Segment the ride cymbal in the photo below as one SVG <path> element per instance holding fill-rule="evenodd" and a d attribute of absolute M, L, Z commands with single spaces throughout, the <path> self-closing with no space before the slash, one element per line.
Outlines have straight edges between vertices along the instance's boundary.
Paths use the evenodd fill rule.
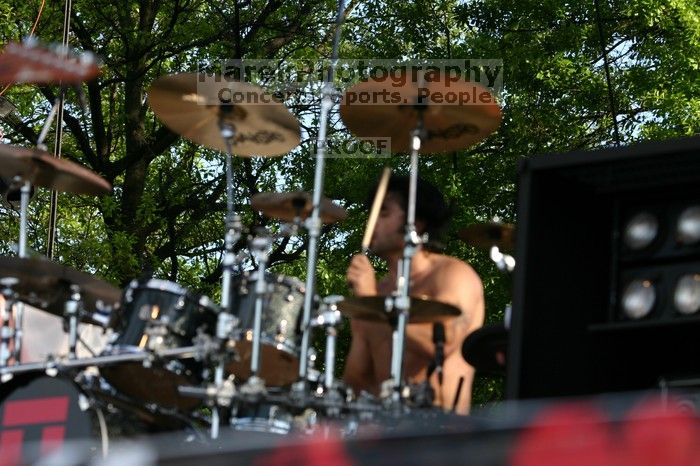
<path fill-rule="evenodd" d="M 298 145 L 300 141 L 299 123 L 289 110 L 261 88 L 251 84 L 229 81 L 222 77 L 191 73 L 185 73 L 160 77 L 153 83 L 148 92 L 149 103 L 158 117 L 172 130 L 186 138 L 210 148 L 226 152 L 228 149 L 222 136 L 220 124 L 222 120 L 231 125 L 235 131 L 233 153 L 240 156 L 273 156 L 285 154 Z"/>
<path fill-rule="evenodd" d="M 4 144 L 0 144 L 0 176 L 4 176 L 9 180 L 19 177 L 24 181 L 29 181 L 32 185 L 45 187 L 57 191 L 78 194 L 103 195 L 111 191 L 111 184 L 90 170 L 66 159 L 60 159 L 44 151 L 37 149 L 29 149 Z"/>
<path fill-rule="evenodd" d="M 396 316 L 395 310 L 390 312 L 386 310 L 386 296 L 350 297 L 345 297 L 345 299 L 337 304 L 340 311 L 345 316 L 356 319 L 380 322 L 391 322 Z M 461 313 L 457 307 L 437 301 L 431 300 L 421 297 L 411 296 L 408 323 L 431 323 L 445 317 L 450 317 L 459 316 Z"/>
<path fill-rule="evenodd" d="M 350 131 L 360 139 L 375 138 L 389 139 L 392 153 L 411 151 L 411 136 L 419 121 L 419 114 L 423 114 L 423 135 L 419 153 L 439 153 L 463 149 L 485 138 L 499 127 L 501 120 L 501 111 L 493 95 L 479 84 L 468 82 L 427 81 L 421 84 L 404 75 L 403 86 L 389 80 L 370 80 L 354 85 L 346 91 L 340 109 L 342 120 Z"/>
<path fill-rule="evenodd" d="M 458 236 L 470 245 L 481 249 L 488 250 L 493 246 L 497 246 L 500 250 L 513 251 L 515 248 L 515 228 L 513 224 L 507 224 L 495 222 L 487 222 L 489 223 L 474 224 L 460 230 L 459 229 Z"/>
<path fill-rule="evenodd" d="M 294 221 L 297 217 L 304 220 L 311 215 L 313 198 L 311 193 L 303 191 L 295 191 L 297 192 L 277 193 L 273 192 L 259 193 L 252 196 L 251 200 L 251 204 L 254 210 L 258 210 L 268 217 L 277 219 L 289 222 Z M 333 203 L 326 197 L 321 197 L 320 214 L 323 223 L 331 223 L 345 219 L 347 215 L 346 209 Z"/>
<path fill-rule="evenodd" d="M 65 302 L 70 298 L 70 286 L 75 285 L 79 286 L 84 309 L 89 313 L 79 317 L 82 322 L 104 326 L 104 322 L 94 321 L 90 313 L 104 309 L 117 307 L 121 300 L 121 290 L 91 275 L 45 259 L 10 257 L 0 257 L 0 278 L 17 278 L 17 284 L 12 286 L 12 290 L 18 295 L 18 299 L 59 317 L 63 316 L 65 309 Z"/>

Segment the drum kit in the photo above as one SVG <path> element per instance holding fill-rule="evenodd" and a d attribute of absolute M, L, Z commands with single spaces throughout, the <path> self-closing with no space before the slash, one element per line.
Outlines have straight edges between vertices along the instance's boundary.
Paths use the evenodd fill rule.
<path fill-rule="evenodd" d="M 226 159 L 227 196 L 220 304 L 173 282 L 155 278 L 135 279 L 122 291 L 96 277 L 46 259 L 26 257 L 26 207 L 32 186 L 85 195 L 107 195 L 112 187 L 98 175 L 75 163 L 55 157 L 42 148 L 28 149 L 0 144 L 0 175 L 22 190 L 22 208 L 19 257 L 0 257 L 0 292 L 4 300 L 0 347 L 0 410 L 5 419 L 15 414 L 19 425 L 66 421 L 62 436 L 85 434 L 89 427 L 69 427 L 82 413 L 99 427 L 103 451 L 109 434 L 110 414 L 135 417 L 150 430 L 182 429 L 217 439 L 221 427 L 274 434 L 320 430 L 326 421 L 350 426 L 431 408 L 430 396 L 418 396 L 403 379 L 402 363 L 406 324 L 432 322 L 461 312 L 452 306 L 410 295 L 409 274 L 412 256 L 426 239 L 415 231 L 415 206 L 418 154 L 459 150 L 482 139 L 499 127 L 501 110 L 495 103 L 480 105 L 439 105 L 423 100 L 414 82 L 399 89 L 407 105 L 341 105 L 340 113 L 348 129 L 360 139 L 391 135 L 394 151 L 411 153 L 411 179 L 404 252 L 395 294 L 384 297 L 316 297 L 315 289 L 318 242 L 322 225 L 343 220 L 348 212 L 322 195 L 326 115 L 321 117 L 314 192 L 260 193 L 249 199 L 253 209 L 284 224 L 277 235 L 296 235 L 305 230 L 309 236 L 306 281 L 267 272 L 269 251 L 276 237 L 270 232 L 247 232 L 234 205 L 232 157 L 276 156 L 290 152 L 300 141 L 299 122 L 281 103 L 222 103 L 222 90 L 262 98 L 268 94 L 256 85 L 186 73 L 157 78 L 147 94 L 154 113 L 171 130 L 206 147 L 222 151 Z M 365 393 L 355 394 L 335 377 L 336 339 L 343 316 L 394 327 L 391 375 L 385 395 L 377 398 Z M 23 321 L 20 313 L 24 302 L 63 319 L 68 337 L 68 353 L 38 362 L 22 362 Z M 98 355 L 78 357 L 79 327 L 88 323 L 110 334 L 109 344 Z M 325 362 L 319 373 L 310 335 L 317 328 L 325 332 Z M 242 253 L 234 253 L 235 245 L 246 238 L 248 247 L 243 252 L 257 268 L 236 275 Z M 386 84 L 370 81 L 357 84 L 346 92 L 378 94 Z M 42 73 L 23 73 L 30 82 L 51 80 L 51 69 Z M 322 97 L 326 103 L 333 101 L 332 71 Z M 18 402 L 44 414 L 22 418 Z M 459 92 L 488 92 L 476 84 L 465 82 Z M 67 70 L 57 64 L 53 78 L 68 79 Z M 16 79 L 22 72 L 17 64 L 3 80 Z M 445 83 L 423 83 L 444 90 Z"/>

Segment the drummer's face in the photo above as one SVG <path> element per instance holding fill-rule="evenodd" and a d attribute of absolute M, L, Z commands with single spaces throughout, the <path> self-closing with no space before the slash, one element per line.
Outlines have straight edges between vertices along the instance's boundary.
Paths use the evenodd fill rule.
<path fill-rule="evenodd" d="M 405 225 L 405 213 L 398 199 L 397 194 L 388 191 L 381 207 L 373 235 L 370 248 L 377 255 L 382 256 L 394 252 L 399 251 L 403 248 Z"/>

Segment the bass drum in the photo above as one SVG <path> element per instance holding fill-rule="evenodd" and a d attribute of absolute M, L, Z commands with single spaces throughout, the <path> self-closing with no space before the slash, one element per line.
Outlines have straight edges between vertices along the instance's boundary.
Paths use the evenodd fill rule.
<path fill-rule="evenodd" d="M 263 299 L 261 331 L 260 371 L 258 375 L 265 380 L 267 386 L 277 387 L 290 384 L 298 378 L 299 364 L 299 350 L 298 346 L 300 321 L 302 317 L 304 302 L 304 284 L 295 278 L 280 275 L 266 274 L 266 292 Z M 227 371 L 244 380 L 249 377 L 252 351 L 257 274 L 244 275 L 233 281 L 231 293 L 232 312 L 240 319 L 240 328 L 236 330 L 234 339 L 238 358 L 227 365 Z"/>
<path fill-rule="evenodd" d="M 53 455 L 48 464 L 91 464 L 108 453 L 110 441 L 160 432 L 183 432 L 183 441 L 194 435 L 202 436 L 195 420 L 146 409 L 137 403 L 114 392 L 102 379 L 82 372 L 75 380 L 65 376 L 50 377 L 41 372 L 16 376 L 10 381 L 0 385 L 0 465 L 34 464 L 48 455 Z"/>
<path fill-rule="evenodd" d="M 152 279 L 145 282 L 132 281 L 125 292 L 118 321 L 114 324 L 117 337 L 103 354 L 118 355 L 191 346 L 198 329 L 213 334 L 219 308 L 206 297 L 195 294 L 175 283 L 157 279 Z M 100 372 L 115 389 L 136 400 L 168 408 L 190 411 L 201 404 L 201 400 L 179 395 L 178 385 L 199 385 L 201 381 L 202 364 L 192 358 L 182 358 L 161 362 L 156 361 L 146 368 L 142 362 L 127 362 L 101 367 Z"/>
<path fill-rule="evenodd" d="M 102 410 L 96 407 L 90 396 L 72 380 L 64 377 L 51 377 L 44 375 L 24 375 L 0 386 L 0 450 L 3 464 L 33 464 L 39 459 L 54 452 L 70 442 L 73 450 L 73 441 L 82 446 L 82 452 L 87 456 L 99 457 L 107 454 L 109 443 L 106 418 Z"/>

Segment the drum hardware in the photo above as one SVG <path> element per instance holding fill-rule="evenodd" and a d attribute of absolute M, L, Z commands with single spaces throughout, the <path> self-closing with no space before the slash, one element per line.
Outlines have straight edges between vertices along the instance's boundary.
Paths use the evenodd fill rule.
<path fill-rule="evenodd" d="M 14 342 L 16 323 L 11 322 L 13 313 L 13 309 L 17 296 L 13 289 L 19 282 L 18 278 L 10 277 L 0 278 L 1 293 L 4 299 L 2 304 L 1 314 L 2 326 L 0 330 L 0 367 L 4 367 L 8 365 L 12 357 L 12 351 L 11 347 Z"/>
<path fill-rule="evenodd" d="M 232 401 L 237 394 L 233 376 L 230 376 L 220 384 L 207 384 L 206 387 L 188 386 L 178 386 L 178 391 L 181 395 L 205 400 L 207 405 L 227 408 L 231 406 Z"/>
<path fill-rule="evenodd" d="M 420 383 L 408 385 L 404 394 L 409 406 L 414 409 L 419 409 L 432 408 L 435 394 L 433 389 L 428 381 L 425 381 Z"/>
<path fill-rule="evenodd" d="M 292 415 L 282 406 L 265 402 L 258 401 L 253 403 L 242 403 L 234 406 L 231 412 L 230 426 L 236 431 L 242 431 L 286 435 L 290 433 L 292 429 L 294 420 Z"/>
<path fill-rule="evenodd" d="M 323 387 L 328 391 L 334 387 L 334 379 L 337 332 L 337 326 L 342 320 L 341 313 L 338 308 L 338 303 L 344 300 L 343 296 L 329 296 L 323 299 L 323 304 L 318 315 L 310 323 L 311 327 L 321 327 L 325 329 L 326 335 L 325 359 L 324 380 Z"/>
<path fill-rule="evenodd" d="M 316 394 L 314 405 L 323 407 L 327 416 L 332 417 L 339 417 L 345 404 L 345 400 L 340 394 L 334 378 L 336 353 L 337 325 L 342 321 L 342 317 L 338 307 L 338 303 L 343 300 L 343 296 L 330 296 L 323 299 L 323 303 L 319 313 L 309 324 L 312 328 L 323 328 L 326 334 L 325 349 L 325 363 L 323 383 L 319 385 Z"/>
<path fill-rule="evenodd" d="M 0 367 L 0 376 L 21 374 L 33 371 L 50 371 L 63 372 L 72 369 L 81 369 L 92 366 L 104 367 L 122 363 L 133 362 L 141 362 L 145 359 L 152 358 L 159 360 L 194 358 L 200 350 L 192 345 L 188 347 L 168 348 L 152 352 L 143 351 L 134 353 L 116 354 L 108 354 L 95 357 L 70 359 L 56 356 L 48 358 L 44 361 L 18 364 L 12 366 Z"/>
<path fill-rule="evenodd" d="M 64 322 L 68 327 L 68 343 L 69 347 L 68 358 L 73 360 L 76 356 L 76 350 L 78 338 L 78 321 L 79 311 L 82 310 L 82 300 L 79 286 L 75 285 L 70 286 L 71 293 L 69 299 L 65 302 Z"/>
<path fill-rule="evenodd" d="M 309 324 L 313 308 L 316 291 L 316 279 L 319 243 L 321 231 L 321 204 L 324 187 L 325 164 L 327 141 L 327 128 L 331 109 L 338 94 L 334 86 L 335 73 L 339 51 L 341 28 L 344 16 L 345 0 L 339 0 L 330 65 L 323 85 L 319 118 L 319 128 L 316 145 L 316 153 L 311 215 L 305 222 L 309 237 L 307 249 L 306 292 L 304 299 L 304 305 L 300 328 L 302 332 L 298 383 L 297 387 L 305 391 L 305 385 L 308 379 L 308 353 L 311 345 Z"/>
<path fill-rule="evenodd" d="M 252 394 L 259 393 L 264 393 L 264 381 L 258 376 L 260 368 L 260 359 L 262 324 L 262 318 L 264 299 L 267 292 L 265 276 L 266 268 L 269 255 L 268 251 L 272 243 L 271 237 L 263 235 L 258 235 L 252 239 L 250 246 L 253 257 L 258 263 L 257 279 L 255 283 L 255 299 L 254 322 L 252 341 L 252 350 L 250 370 L 251 376 L 241 389 L 242 393 Z"/>
<path fill-rule="evenodd" d="M 243 156 L 259 155 L 264 156 L 281 155 L 300 143 L 300 133 L 298 121 L 282 104 L 276 104 L 260 87 L 239 82 L 231 82 L 221 76 L 208 77 L 202 74 L 179 74 L 158 78 L 148 91 L 151 106 L 160 119 L 175 132 L 200 144 L 225 152 L 227 205 L 224 244 L 225 251 L 223 260 L 221 311 L 218 317 L 217 336 L 223 345 L 229 339 L 232 328 L 230 293 L 232 272 L 235 265 L 234 247 L 240 238 L 242 230 L 240 218 L 234 211 L 232 157 L 234 153 Z M 224 381 L 224 361 L 220 360 L 215 368 L 214 383 L 219 387 Z M 219 414 L 215 406 L 212 416 L 211 437 L 218 438 Z M 238 95 L 249 96 L 244 102 L 232 104 L 221 99 L 227 92 L 229 96 Z M 257 351 L 252 362 L 256 374 L 259 361 Z M 269 105 L 260 105 L 256 102 L 269 102 Z"/>
<path fill-rule="evenodd" d="M 355 415 L 358 421 L 363 422 L 367 422 L 371 421 L 383 410 L 382 406 L 374 396 L 366 392 L 362 391 L 356 398 L 351 400 L 348 404 L 348 410 Z"/>

